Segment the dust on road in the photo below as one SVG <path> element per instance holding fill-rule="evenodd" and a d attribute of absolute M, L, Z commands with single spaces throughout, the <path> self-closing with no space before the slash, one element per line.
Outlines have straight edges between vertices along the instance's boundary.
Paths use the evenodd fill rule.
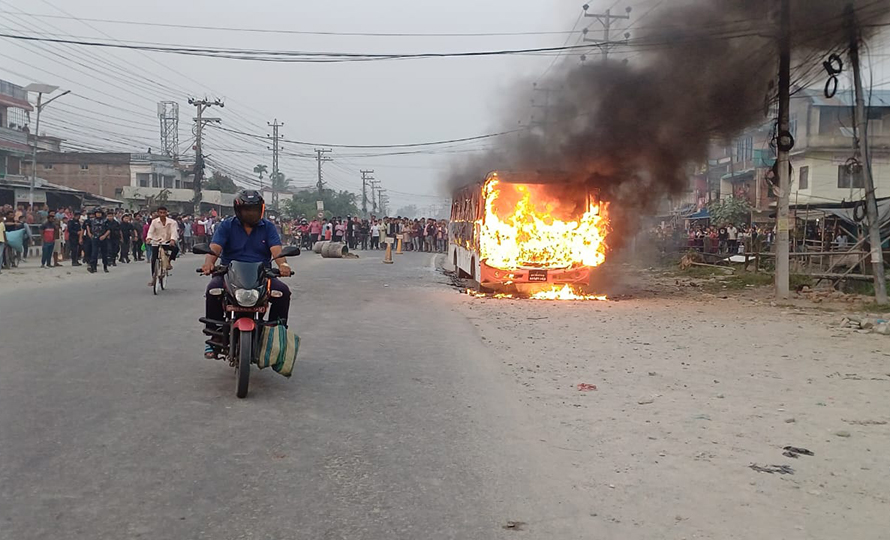
<path fill-rule="evenodd" d="M 762 291 L 728 295 L 677 292 L 671 283 L 648 280 L 621 287 L 625 300 L 604 302 L 549 302 L 463 297 L 458 309 L 471 319 L 493 359 L 514 382 L 543 439 L 575 470 L 572 489 L 589 504 L 591 515 L 601 523 L 605 538 L 700 538 L 877 539 L 885 536 L 888 527 L 890 426 L 887 392 L 890 388 L 890 342 L 885 335 L 865 335 L 837 326 L 840 314 L 770 305 Z"/>

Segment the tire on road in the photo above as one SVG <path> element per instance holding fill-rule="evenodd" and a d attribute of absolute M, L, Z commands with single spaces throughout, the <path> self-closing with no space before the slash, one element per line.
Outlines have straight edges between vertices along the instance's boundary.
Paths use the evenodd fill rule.
<path fill-rule="evenodd" d="M 238 365 L 236 369 L 236 396 L 241 399 L 246 398 L 248 392 L 250 371 L 253 349 L 253 331 L 239 332 L 239 352 Z"/>

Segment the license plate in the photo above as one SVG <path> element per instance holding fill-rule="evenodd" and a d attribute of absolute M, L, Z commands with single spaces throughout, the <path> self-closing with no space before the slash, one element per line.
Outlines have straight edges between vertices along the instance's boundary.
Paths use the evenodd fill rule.
<path fill-rule="evenodd" d="M 548 270 L 529 270 L 528 281 L 531 282 L 547 282 L 548 276 Z"/>
<path fill-rule="evenodd" d="M 256 307 L 250 308 L 240 307 L 228 305 L 225 310 L 232 312 L 241 312 L 260 313 L 264 313 L 266 309 L 265 307 Z"/>

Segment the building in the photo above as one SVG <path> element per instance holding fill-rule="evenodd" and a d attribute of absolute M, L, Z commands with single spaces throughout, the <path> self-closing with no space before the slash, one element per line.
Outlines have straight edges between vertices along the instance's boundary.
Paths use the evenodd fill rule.
<path fill-rule="evenodd" d="M 33 106 L 28 102 L 28 93 L 21 87 L 0 79 L 0 179 L 8 175 L 17 176 L 22 174 L 22 162 L 27 159 L 31 152 L 29 141 L 28 125 L 30 117 L 30 112 L 34 110 Z"/>
<path fill-rule="evenodd" d="M 38 152 L 37 157 L 38 175 L 53 183 L 105 197 L 120 197 L 125 187 L 156 189 L 158 193 L 165 189 L 193 189 L 189 176 L 193 172 L 191 165 L 181 164 L 166 156 L 149 153 L 97 153 L 75 152 Z M 29 170 L 31 165 L 26 165 L 25 169 Z"/>
<path fill-rule="evenodd" d="M 791 151 L 792 179 L 790 199 L 793 205 L 814 205 L 861 200 L 865 197 L 864 175 L 852 173 L 849 165 L 853 156 L 853 115 L 854 95 L 851 91 L 837 93 L 833 98 L 826 98 L 821 90 L 806 89 L 796 94 L 793 99 L 790 113 L 792 134 L 795 139 L 795 148 Z M 878 199 L 890 196 L 890 90 L 872 90 L 866 98 L 868 103 L 868 140 L 871 151 L 872 174 Z"/>

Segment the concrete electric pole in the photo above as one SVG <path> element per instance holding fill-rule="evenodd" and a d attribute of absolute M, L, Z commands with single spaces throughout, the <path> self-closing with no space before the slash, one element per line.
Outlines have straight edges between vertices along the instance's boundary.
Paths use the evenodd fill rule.
<path fill-rule="evenodd" d="M 196 157 L 193 189 L 194 193 L 193 203 L 195 216 L 199 216 L 201 212 L 202 191 L 202 187 L 204 168 L 204 157 L 202 145 L 202 134 L 204 125 L 208 123 L 220 123 L 222 119 L 216 118 L 205 118 L 203 114 L 205 110 L 213 106 L 224 107 L 224 103 L 218 99 L 211 101 L 205 98 L 201 100 L 189 98 L 188 103 L 196 107 L 197 115 L 194 119 L 196 123 L 196 129 L 195 134 L 196 138 L 195 147 Z"/>
<path fill-rule="evenodd" d="M 330 149 L 314 149 L 317 155 L 318 175 L 317 188 L 319 197 L 321 197 L 323 192 L 324 185 L 323 178 L 322 165 L 324 162 L 328 162 L 333 161 L 333 159 L 325 156 L 326 153 L 330 153 L 334 150 Z"/>
<path fill-rule="evenodd" d="M 374 170 L 361 170 L 360 172 L 362 176 L 362 210 L 364 219 L 368 219 L 368 212 L 367 208 L 368 200 L 367 192 L 368 184 L 374 181 L 374 177 L 372 175 L 374 174 Z"/>
<path fill-rule="evenodd" d="M 850 56 L 854 76 L 855 98 L 854 142 L 855 148 L 854 158 L 857 163 L 856 170 L 852 171 L 853 175 L 862 174 L 864 178 L 870 249 L 870 256 L 874 281 L 876 303 L 885 306 L 888 302 L 879 215 L 872 172 L 871 153 L 868 142 L 868 121 L 862 83 L 859 50 L 860 40 L 854 7 L 850 2 L 844 11 L 849 33 Z"/>
<path fill-rule="evenodd" d="M 56 91 L 59 87 L 38 83 L 34 83 L 27 86 L 24 90 L 30 92 L 36 92 L 38 95 L 36 107 L 36 119 L 32 152 L 32 162 L 31 179 L 29 187 L 29 210 L 33 211 L 34 199 L 34 192 L 36 184 L 37 166 L 37 153 L 39 138 L 40 116 L 42 110 L 53 101 L 70 93 L 70 90 L 66 91 L 59 95 L 50 99 L 44 103 L 42 100 L 43 94 L 50 94 Z"/>
<path fill-rule="evenodd" d="M 377 191 L 379 188 L 380 181 L 373 179 L 368 182 L 371 186 L 372 207 L 373 209 L 372 213 L 376 216 L 378 211 L 377 195 Z"/>
<path fill-rule="evenodd" d="M 776 268 L 775 279 L 776 295 L 778 299 L 788 299 L 790 291 L 789 233 L 791 229 L 791 224 L 789 203 L 790 199 L 790 152 L 794 144 L 793 137 L 790 131 L 791 38 L 790 33 L 790 0 L 781 0 L 779 17 L 780 21 L 778 38 L 780 55 L 779 70 L 779 112 L 777 142 L 777 164 L 779 185 L 778 192 L 776 250 Z"/>
<path fill-rule="evenodd" d="M 791 229 L 791 224 L 789 203 L 790 197 L 790 152 L 794 144 L 793 136 L 790 132 L 790 89 L 791 79 L 790 74 L 791 58 L 790 13 L 790 0 L 781 0 L 779 16 L 780 20 L 778 37 L 780 54 L 779 71 L 779 112 L 777 142 L 777 164 L 779 185 L 778 192 L 776 250 L 776 270 L 775 277 L 776 295 L 778 299 L 788 299 L 790 292 L 789 233 Z"/>
<path fill-rule="evenodd" d="M 625 40 L 614 42 L 610 41 L 611 24 L 613 20 L 630 19 L 631 7 L 626 7 L 626 15 L 611 15 L 611 9 L 607 9 L 604 14 L 596 14 L 586 13 L 590 6 L 586 3 L 583 7 L 585 17 L 594 17 L 603 25 L 604 31 L 604 40 L 598 40 L 588 39 L 586 36 L 589 30 L 586 28 L 582 30 L 583 37 L 584 42 L 590 42 L 598 45 L 601 49 L 602 57 L 604 63 L 608 61 L 609 48 L 613 45 L 620 44 L 627 44 L 627 39 L 630 35 L 626 33 Z"/>
<path fill-rule="evenodd" d="M 278 211 L 278 184 L 280 184 L 279 155 L 280 148 L 279 145 L 279 136 L 280 138 L 279 128 L 285 125 L 282 123 L 278 123 L 276 118 L 272 123 L 266 123 L 274 129 L 271 136 L 273 144 L 271 148 L 269 148 L 273 153 L 273 158 L 271 179 L 272 199 L 272 208 Z"/>

